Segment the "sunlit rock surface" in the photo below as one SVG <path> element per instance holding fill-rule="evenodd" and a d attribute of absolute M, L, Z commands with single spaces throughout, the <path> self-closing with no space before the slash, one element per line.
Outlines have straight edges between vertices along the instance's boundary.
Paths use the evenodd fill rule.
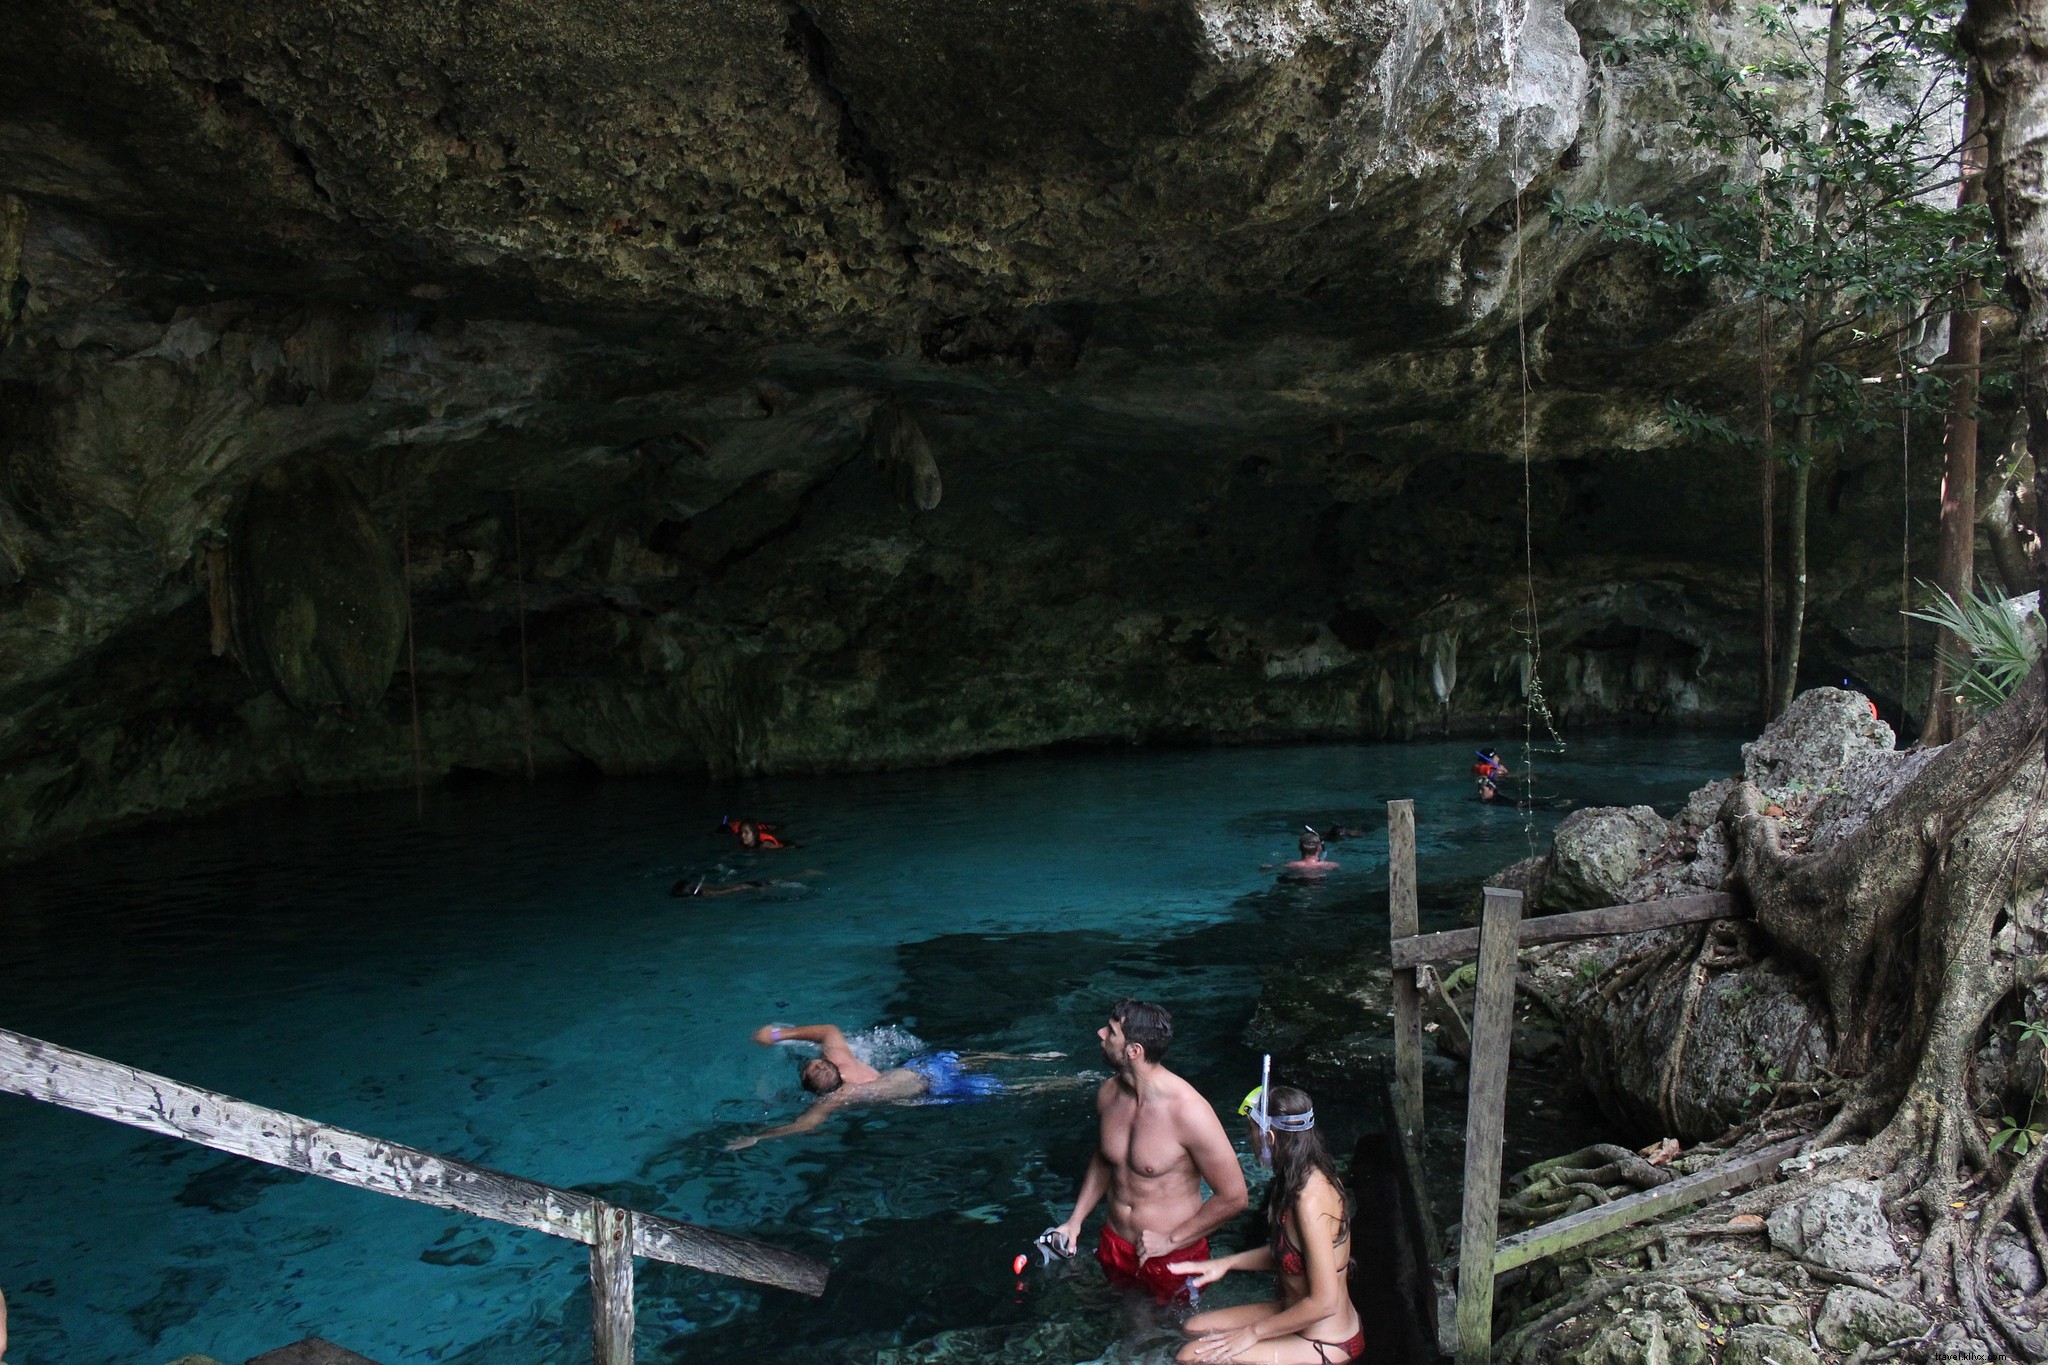
<path fill-rule="evenodd" d="M 112 823 L 273 791 L 407 782 L 414 669 L 427 772 L 521 770 L 529 744 L 541 769 L 722 773 L 916 764 L 1053 743 L 1367 737 L 1523 723 L 1527 603 L 1541 626 L 1540 692 L 1558 721 L 1744 719 L 1754 707 L 1755 471 L 1746 458 L 1684 446 L 1659 417 L 1673 393 L 1716 409 L 1753 401 L 1741 310 L 1548 220 L 1548 197 L 1681 204 L 1717 173 L 1679 134 L 1665 78 L 1600 55 L 1627 12 L 1617 5 L 1378 3 L 601 3 L 437 4 L 32 0 L 15 8 L 0 127 L 0 850 L 15 856 Z M 1899 450 L 1852 451 L 1815 482 L 1814 678 L 1898 691 Z M 296 540 L 309 564 L 281 578 L 277 556 Z"/>

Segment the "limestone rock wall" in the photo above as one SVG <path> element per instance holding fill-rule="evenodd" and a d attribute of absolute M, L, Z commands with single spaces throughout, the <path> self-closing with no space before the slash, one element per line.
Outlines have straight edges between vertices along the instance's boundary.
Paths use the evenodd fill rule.
<path fill-rule="evenodd" d="M 28 0 L 0 107 L 0 852 L 16 857 L 109 824 L 274 791 L 407 782 L 415 679 L 428 773 L 522 768 L 529 730 L 540 767 L 720 773 L 887 766 L 1067 742 L 1217 742 L 1518 727 L 1537 682 L 1558 722 L 1743 719 L 1753 707 L 1754 470 L 1684 444 L 1658 419 L 1667 396 L 1736 404 L 1752 366 L 1723 302 L 1546 221 L 1547 194 L 1675 202 L 1717 170 L 1673 136 L 1673 94 L 1655 72 L 1605 62 L 1597 41 L 1630 21 L 1610 6 L 1168 0 L 1161 4 L 561 3 L 444 9 L 386 0 Z M 1816 482 L 1813 667 L 1894 695 L 1901 488 L 1895 446 L 1848 452 Z M 1532 681 L 1521 636 L 1534 598 L 1544 655 Z M 1911 502 L 1931 525 L 1932 481 Z"/>

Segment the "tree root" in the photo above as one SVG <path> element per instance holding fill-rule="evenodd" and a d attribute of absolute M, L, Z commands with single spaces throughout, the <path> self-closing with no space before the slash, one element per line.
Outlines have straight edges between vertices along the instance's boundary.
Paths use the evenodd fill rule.
<path fill-rule="evenodd" d="M 1639 1154 L 1613 1144 L 1595 1144 L 1576 1152 L 1535 1163 L 1513 1177 L 1509 1184 L 1521 1187 L 1515 1195 L 1502 1201 L 1498 1208 L 1503 1217 L 1544 1221 L 1609 1202 L 1622 1195 L 1668 1183 L 1676 1174 L 1667 1168 L 1654 1166 Z"/>
<path fill-rule="evenodd" d="M 1989 1249 L 2000 1225 L 2017 1204 L 2027 1208 L 2032 1223 L 2038 1227 L 2039 1219 L 2032 1195 L 2044 1168 L 2048 1166 L 2048 1146 L 2036 1144 L 2016 1163 L 2009 1175 L 1983 1206 L 1972 1245 L 1958 1245 L 1962 1271 L 1968 1275 L 1971 1288 L 1985 1312 L 2011 1346 L 2028 1360 L 2048 1359 L 2048 1332 L 2022 1325 L 1998 1303 L 1995 1295 L 1990 1292 L 1987 1267 Z"/>

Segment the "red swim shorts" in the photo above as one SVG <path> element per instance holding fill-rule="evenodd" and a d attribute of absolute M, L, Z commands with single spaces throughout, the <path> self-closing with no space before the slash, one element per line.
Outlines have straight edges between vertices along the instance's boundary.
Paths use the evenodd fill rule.
<path fill-rule="evenodd" d="M 1167 1267 L 1171 1263 L 1209 1259 L 1209 1245 L 1206 1238 L 1165 1255 L 1138 1262 L 1135 1245 L 1105 1225 L 1101 1230 L 1096 1256 L 1111 1284 L 1123 1287 L 1141 1287 L 1161 1304 L 1187 1298 L 1187 1276 L 1172 1273 Z"/>

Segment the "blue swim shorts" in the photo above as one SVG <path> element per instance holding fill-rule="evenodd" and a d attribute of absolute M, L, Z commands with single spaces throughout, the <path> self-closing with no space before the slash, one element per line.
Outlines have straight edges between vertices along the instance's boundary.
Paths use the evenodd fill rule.
<path fill-rule="evenodd" d="M 917 1072 L 927 1080 L 926 1099 L 930 1102 L 946 1103 L 976 1100 L 999 1094 L 1004 1089 L 1001 1080 L 991 1075 L 965 1070 L 956 1051 L 937 1051 L 911 1057 L 902 1063 L 904 1068 Z"/>

